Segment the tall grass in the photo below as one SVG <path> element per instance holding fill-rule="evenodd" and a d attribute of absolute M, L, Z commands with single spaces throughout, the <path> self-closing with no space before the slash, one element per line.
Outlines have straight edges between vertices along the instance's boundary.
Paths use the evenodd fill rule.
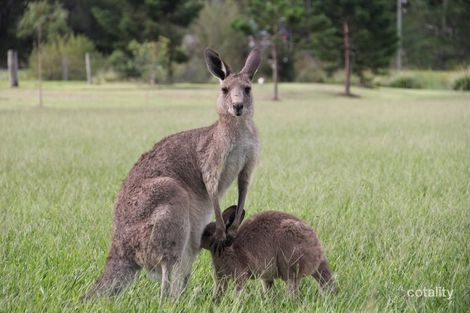
<path fill-rule="evenodd" d="M 283 284 L 279 281 L 271 293 L 263 295 L 257 281 L 250 282 L 239 299 L 229 291 L 218 305 L 213 304 L 210 296 L 212 285 L 210 260 L 207 253 L 201 253 L 193 269 L 192 281 L 181 299 L 158 308 L 159 285 L 151 281 L 142 272 L 135 284 L 118 297 L 82 302 L 78 299 L 90 286 L 102 270 L 110 242 L 113 202 L 122 181 L 138 157 L 164 136 L 180 130 L 207 125 L 216 119 L 214 105 L 217 87 L 208 85 L 179 85 L 173 88 L 151 89 L 129 84 L 94 86 L 72 83 L 47 83 L 45 93 L 46 109 L 36 109 L 34 84 L 26 83 L 21 89 L 13 90 L 0 86 L 0 252 L 0 311 L 11 312 L 73 311 L 84 312 L 137 312 L 161 309 L 166 312 L 386 312 L 465 312 L 470 306 L 469 284 L 470 270 L 470 180 L 470 96 L 462 93 L 443 91 L 386 89 L 356 91 L 362 98 L 348 99 L 336 96 L 339 86 L 297 84 L 281 85 L 281 102 L 269 102 L 271 85 L 254 86 L 255 116 L 262 142 L 262 154 L 248 197 L 247 216 L 263 210 L 274 209 L 293 213 L 313 226 L 322 242 L 341 289 L 336 297 L 322 296 L 312 279 L 304 279 L 299 299 L 290 299 Z M 407 290 L 439 287 L 454 290 L 452 299 L 410 297 Z M 228 206 L 236 201 L 236 193 L 233 187 L 222 203 Z"/>

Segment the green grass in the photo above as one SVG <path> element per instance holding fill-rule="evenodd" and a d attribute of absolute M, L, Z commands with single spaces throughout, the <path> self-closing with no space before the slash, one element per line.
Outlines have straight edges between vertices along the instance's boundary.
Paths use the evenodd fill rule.
<path fill-rule="evenodd" d="M 321 239 L 341 289 L 337 297 L 321 296 L 313 279 L 302 281 L 300 299 L 293 300 L 286 296 L 285 284 L 278 282 L 270 295 L 262 295 L 258 282 L 252 281 L 238 300 L 229 291 L 218 306 L 212 304 L 210 294 L 212 286 L 210 258 L 204 251 L 195 263 L 190 287 L 177 302 L 164 304 L 164 312 L 364 312 L 466 312 L 470 306 L 470 95 L 451 91 L 385 89 L 366 90 L 353 88 L 360 98 L 349 99 L 338 96 L 342 86 L 303 84 L 280 85 L 282 102 L 270 102 L 271 85 L 253 86 L 256 104 L 255 118 L 262 141 L 262 155 L 249 193 L 247 205 L 248 216 L 262 210 L 273 209 L 294 213 L 312 225 Z M 138 312 L 158 309 L 159 284 L 151 282 L 143 272 L 135 284 L 120 296 L 82 303 L 79 298 L 90 286 L 102 270 L 110 240 L 113 203 L 122 181 L 138 157 L 164 136 L 182 130 L 207 125 L 217 119 L 214 108 L 216 85 L 180 85 L 170 88 L 151 88 L 130 84 L 89 86 L 79 83 L 46 83 L 45 108 L 38 110 L 34 83 L 26 82 L 17 90 L 9 89 L 5 82 L 0 82 L 0 311 L 9 312 L 77 311 L 82 312 Z M 443 287 L 454 291 L 452 300 L 440 298 L 416 298 L 407 296 L 407 289 Z M 236 195 L 233 187 L 223 201 L 224 206 L 235 203 Z"/>

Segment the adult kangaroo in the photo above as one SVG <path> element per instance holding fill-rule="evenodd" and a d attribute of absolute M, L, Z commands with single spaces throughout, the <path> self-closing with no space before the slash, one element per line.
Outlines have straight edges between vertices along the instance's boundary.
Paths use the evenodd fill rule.
<path fill-rule="evenodd" d="M 209 222 L 213 211 L 216 219 L 215 242 L 215 250 L 220 251 L 233 240 L 241 220 L 250 179 L 256 163 L 259 147 L 257 131 L 253 121 L 253 107 L 251 91 L 251 82 L 260 64 L 260 51 L 255 49 L 251 51 L 242 70 L 238 73 L 233 73 L 215 50 L 205 49 L 205 59 L 209 71 L 220 80 L 220 89 L 217 101 L 218 120 L 210 126 L 186 131 L 169 136 L 159 142 L 148 152 L 143 154 L 128 174 L 117 197 L 114 213 L 111 247 L 106 262 L 104 271 L 91 290 L 87 293 L 87 297 L 118 293 L 133 281 L 138 270 L 145 268 L 150 272 L 150 276 L 161 282 L 160 303 L 167 296 L 178 297 L 189 279 L 192 264 L 200 249 L 201 234 Z M 226 230 L 220 208 L 219 201 L 236 177 L 238 181 L 238 207 L 232 227 Z"/>

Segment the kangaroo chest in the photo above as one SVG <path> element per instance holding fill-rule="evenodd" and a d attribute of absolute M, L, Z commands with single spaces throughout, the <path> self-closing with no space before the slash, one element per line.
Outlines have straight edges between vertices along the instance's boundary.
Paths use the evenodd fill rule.
<path fill-rule="evenodd" d="M 255 143 L 254 139 L 244 139 L 246 140 L 241 140 L 233 144 L 227 155 L 220 178 L 219 185 L 219 196 L 223 196 L 223 195 L 231 184 L 237 177 L 248 161 L 255 157 Z"/>

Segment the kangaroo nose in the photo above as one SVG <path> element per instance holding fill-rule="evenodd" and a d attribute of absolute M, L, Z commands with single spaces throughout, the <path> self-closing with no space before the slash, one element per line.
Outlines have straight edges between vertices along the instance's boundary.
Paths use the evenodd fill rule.
<path fill-rule="evenodd" d="M 233 107 L 235 111 L 237 116 L 240 116 L 242 113 L 243 108 L 243 104 L 241 103 L 236 103 L 238 104 L 233 104 Z"/>

